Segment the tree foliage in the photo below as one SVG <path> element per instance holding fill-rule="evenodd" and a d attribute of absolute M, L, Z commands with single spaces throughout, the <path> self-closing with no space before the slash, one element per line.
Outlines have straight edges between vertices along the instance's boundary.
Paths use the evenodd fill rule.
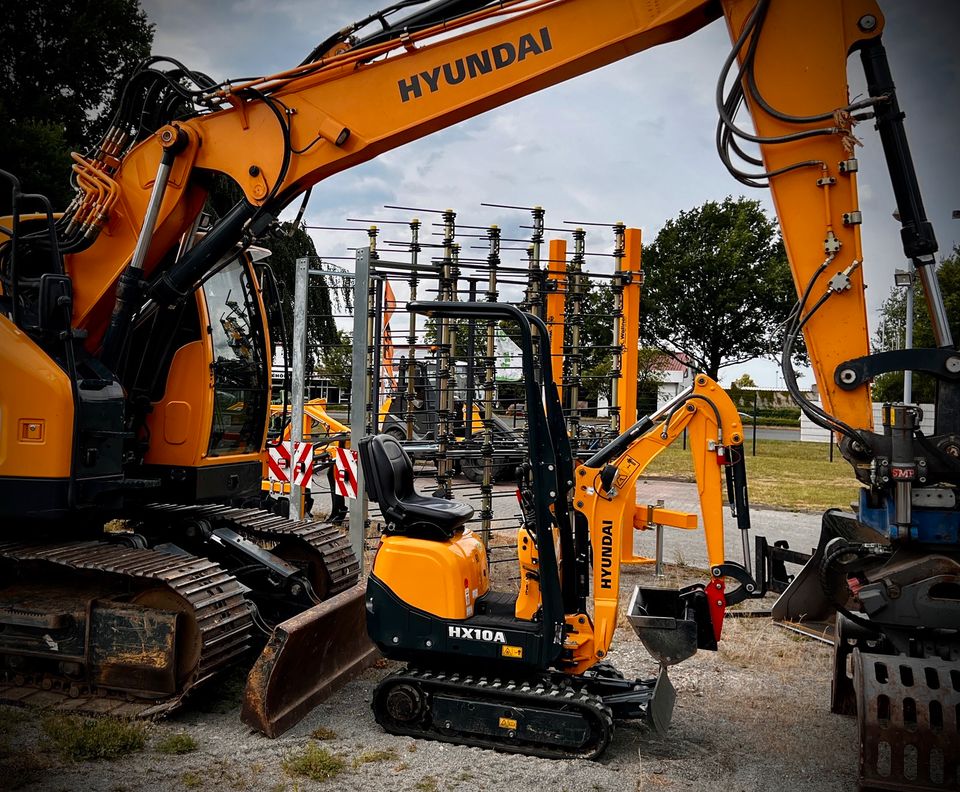
<path fill-rule="evenodd" d="M 311 269 L 333 269 L 332 265 L 321 263 L 312 238 L 301 225 L 286 222 L 273 224 L 258 244 L 271 251 L 268 262 L 277 280 L 282 326 L 276 317 L 271 317 L 270 337 L 275 350 L 285 337 L 287 343 L 292 343 L 296 264 L 298 258 L 307 257 L 311 259 Z M 325 351 L 339 340 L 334 314 L 348 312 L 352 307 L 352 280 L 334 277 L 310 276 L 307 312 L 307 370 L 312 371 L 316 365 L 325 359 Z M 218 174 L 212 179 L 205 210 L 215 219 L 223 217 L 239 201 L 244 200 L 244 193 L 233 180 L 222 174 Z"/>
<path fill-rule="evenodd" d="M 643 342 L 658 347 L 674 357 L 684 352 L 695 367 L 716 379 L 720 368 L 754 358 L 779 354 L 780 329 L 797 297 L 781 238 L 774 222 L 765 215 L 758 201 L 728 197 L 721 203 L 710 201 L 667 222 L 653 243 L 643 249 L 644 280 L 641 334 Z"/>
<path fill-rule="evenodd" d="M 323 347 L 318 366 L 318 373 L 329 380 L 330 384 L 339 388 L 344 393 L 349 391 L 351 387 L 352 367 L 352 343 L 350 334 L 341 330 L 337 332 L 337 342 Z"/>
<path fill-rule="evenodd" d="M 600 283 L 590 283 L 584 294 L 581 311 L 583 316 L 580 335 L 580 347 L 582 384 L 580 390 L 580 397 L 593 400 L 603 397 L 609 399 L 611 394 L 612 351 L 609 349 L 613 342 L 613 292 L 608 282 Z"/>
<path fill-rule="evenodd" d="M 84 151 L 98 141 L 106 128 L 119 86 L 132 67 L 149 55 L 154 32 L 137 0 L 64 0 L 54 3 L 5 2 L 0 17 L 0 50 L 3 54 L 0 84 L 0 167 L 19 177 L 24 191 L 47 194 L 56 209 L 63 209 L 73 196 L 69 181 L 72 151 Z M 0 191 L 0 213 L 9 208 L 9 192 L 5 186 Z"/>
<path fill-rule="evenodd" d="M 311 268 L 317 268 L 319 258 L 313 240 L 304 228 L 290 223 L 282 223 L 275 226 L 273 232 L 260 243 L 271 251 L 269 259 L 280 288 L 282 314 L 289 342 L 293 343 L 293 308 L 294 304 L 296 264 L 298 258 L 311 257 Z M 333 316 L 335 312 L 331 291 L 335 289 L 342 295 L 345 283 L 348 289 L 352 282 L 341 280 L 328 285 L 325 278 L 310 277 L 309 284 L 306 325 L 307 339 L 307 370 L 311 371 L 318 362 L 322 360 L 329 345 L 339 343 L 340 339 Z"/>
<path fill-rule="evenodd" d="M 894 285 L 881 307 L 879 324 L 874 337 L 873 348 L 877 352 L 903 348 L 905 339 L 906 317 L 906 289 Z M 937 272 L 944 301 L 954 340 L 960 339 L 960 246 L 956 246 L 950 255 L 939 264 Z M 920 281 L 917 277 L 914 282 L 914 324 L 913 347 L 935 347 L 934 336 L 926 306 L 924 291 Z M 873 398 L 878 401 L 903 401 L 903 375 L 901 371 L 877 376 L 873 388 Z M 935 380 L 929 375 L 917 373 L 913 377 L 912 396 L 913 402 L 932 403 L 935 399 Z"/>

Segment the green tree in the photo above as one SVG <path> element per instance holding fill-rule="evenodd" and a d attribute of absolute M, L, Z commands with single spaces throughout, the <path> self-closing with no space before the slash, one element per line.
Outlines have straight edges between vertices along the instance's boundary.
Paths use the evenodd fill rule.
<path fill-rule="evenodd" d="M 4 2 L 0 16 L 0 50 L 3 54 L 0 84 L 0 167 L 19 177 L 24 191 L 48 195 L 56 209 L 63 209 L 74 194 L 69 182 L 72 150 L 84 151 L 96 143 L 106 129 L 120 83 L 134 66 L 149 55 L 154 32 L 137 0 L 64 0 L 55 3 Z M 0 187 L 0 215 L 9 210 L 10 194 L 6 184 Z"/>
<path fill-rule="evenodd" d="M 657 404 L 659 386 L 664 383 L 665 364 L 665 357 L 659 349 L 648 347 L 641 347 L 638 352 L 637 401 L 638 416 L 649 414 L 655 411 Z"/>
<path fill-rule="evenodd" d="M 797 298 L 782 241 L 775 223 L 766 216 L 757 201 L 728 197 L 721 203 L 710 201 L 667 222 L 652 244 L 643 249 L 644 280 L 641 339 L 676 358 L 683 352 L 695 367 L 716 379 L 720 368 L 757 357 L 779 355 L 780 328 Z"/>
<path fill-rule="evenodd" d="M 299 257 L 311 258 L 311 269 L 333 270 L 338 268 L 320 260 L 312 238 L 301 225 L 286 222 L 273 224 L 257 244 L 271 251 L 268 263 L 277 279 L 280 313 L 283 323 L 281 328 L 279 316 L 271 316 L 270 336 L 275 350 L 285 337 L 288 344 L 292 342 L 296 263 Z M 352 309 L 352 280 L 337 277 L 311 276 L 309 283 L 307 318 L 307 371 L 312 370 L 323 358 L 328 345 L 339 343 L 334 313 L 344 313 Z M 245 200 L 243 192 L 233 180 L 223 174 L 218 174 L 212 179 L 205 210 L 215 218 L 223 217 L 238 201 Z M 268 293 L 264 296 L 269 300 L 273 295 Z"/>
<path fill-rule="evenodd" d="M 341 335 L 337 330 L 334 314 L 343 312 L 352 306 L 352 280 L 335 277 L 312 276 L 309 281 L 307 317 L 307 371 L 311 370 L 321 361 L 327 361 L 327 351 L 334 345 L 341 343 Z M 288 340 L 293 342 L 293 320 L 294 288 L 297 259 L 303 257 L 311 258 L 311 269 L 333 269 L 328 263 L 321 263 L 312 238 L 302 226 L 296 226 L 291 223 L 281 223 L 274 226 L 268 236 L 259 242 L 271 251 L 269 262 L 278 281 L 281 299 L 280 303 Z M 280 339 L 274 335 L 274 343 Z"/>
<path fill-rule="evenodd" d="M 349 392 L 351 386 L 352 364 L 352 346 L 351 335 L 338 329 L 336 342 L 323 348 L 319 357 L 320 361 L 316 368 L 318 374 L 326 378 L 343 393 Z"/>
<path fill-rule="evenodd" d="M 894 286 L 881 307 L 879 324 L 874 337 L 873 348 L 877 352 L 903 348 L 905 339 L 906 317 L 906 289 Z M 955 246 L 951 254 L 938 265 L 937 273 L 954 340 L 960 339 L 960 246 Z M 914 282 L 914 347 L 934 347 L 935 343 L 921 282 L 917 277 Z M 903 372 L 892 372 L 876 377 L 873 387 L 873 398 L 878 401 L 903 401 Z M 914 402 L 933 402 L 935 398 L 935 381 L 932 376 L 916 373 L 913 378 L 912 397 Z"/>

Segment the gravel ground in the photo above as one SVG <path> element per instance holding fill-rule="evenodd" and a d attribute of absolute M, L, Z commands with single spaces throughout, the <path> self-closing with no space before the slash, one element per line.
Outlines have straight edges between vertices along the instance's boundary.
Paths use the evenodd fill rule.
<path fill-rule="evenodd" d="M 638 723 L 619 723 L 609 749 L 599 761 L 544 760 L 388 735 L 375 723 L 369 705 L 373 686 L 398 664 L 383 661 L 337 693 L 281 738 L 271 741 L 242 727 L 238 715 L 243 676 L 227 679 L 196 695 L 176 716 L 148 726 L 146 747 L 111 761 L 69 761 L 60 756 L 42 729 L 43 713 L 0 708 L 0 789 L 116 791 L 127 790 L 286 790 L 337 789 L 441 791 L 477 789 L 522 790 L 534 787 L 555 790 L 668 790 L 753 792 L 767 789 L 836 792 L 856 789 L 856 726 L 853 720 L 829 713 L 831 647 L 787 632 L 763 618 L 728 618 L 719 652 L 701 652 L 670 671 L 678 696 L 670 731 L 662 737 Z M 650 677 L 656 666 L 623 619 L 609 658 L 626 676 Z M 289 763 L 310 745 L 318 745 L 343 761 L 339 774 L 322 783 L 294 773 Z M 163 739 L 185 732 L 197 742 L 194 752 L 173 756 L 157 752 Z M 624 569 L 621 594 L 624 608 L 635 584 L 652 582 L 652 569 Z M 668 568 L 668 583 L 686 582 L 696 573 L 688 566 Z M 509 587 L 512 571 L 501 565 L 502 587 Z"/>

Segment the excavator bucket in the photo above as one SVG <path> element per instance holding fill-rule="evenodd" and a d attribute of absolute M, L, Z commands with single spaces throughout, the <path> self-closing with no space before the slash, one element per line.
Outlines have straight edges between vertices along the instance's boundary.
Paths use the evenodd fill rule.
<path fill-rule="evenodd" d="M 692 656 L 698 648 L 713 649 L 717 647 L 703 585 L 697 584 L 678 589 L 636 586 L 627 614 L 631 626 L 651 655 L 664 666 L 674 665 Z"/>
<path fill-rule="evenodd" d="M 247 725 L 272 738 L 280 735 L 298 722 L 310 710 L 373 663 L 378 655 L 366 632 L 365 585 L 361 583 L 277 625 L 249 674 L 240 719 Z"/>
<path fill-rule="evenodd" d="M 832 643 L 835 631 L 836 602 L 849 604 L 850 591 L 844 589 L 842 577 L 828 597 L 821 576 L 821 570 L 829 543 L 837 538 L 853 543 L 880 543 L 886 540 L 850 514 L 831 509 L 823 515 L 820 539 L 813 555 L 774 604 L 770 614 L 774 621 L 797 632 Z"/>

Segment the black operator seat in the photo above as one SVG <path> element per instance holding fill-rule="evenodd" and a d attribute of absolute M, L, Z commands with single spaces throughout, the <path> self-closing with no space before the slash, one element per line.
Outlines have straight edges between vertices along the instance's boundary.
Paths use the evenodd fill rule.
<path fill-rule="evenodd" d="M 364 473 L 366 490 L 370 499 L 378 503 L 387 522 L 387 532 L 402 533 L 412 537 L 442 541 L 449 538 L 474 515 L 473 507 L 465 502 L 420 495 L 414 490 L 413 462 L 397 440 L 389 435 L 383 434 L 361 439 L 359 446 L 359 454 Z"/>

